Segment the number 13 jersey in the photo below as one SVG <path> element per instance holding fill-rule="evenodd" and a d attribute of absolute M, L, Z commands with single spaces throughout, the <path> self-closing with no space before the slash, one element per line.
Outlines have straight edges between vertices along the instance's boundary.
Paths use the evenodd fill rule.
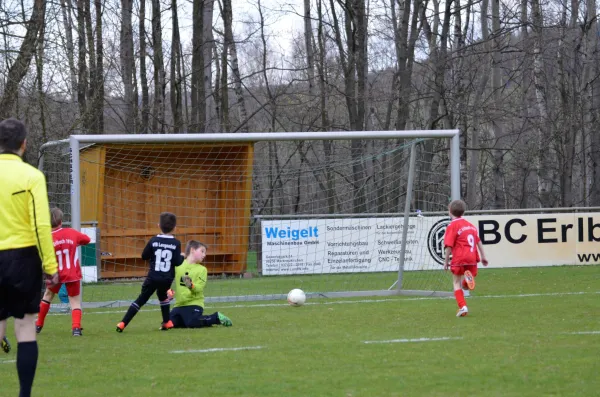
<path fill-rule="evenodd" d="M 444 239 L 444 246 L 452 248 L 452 254 L 451 265 L 476 265 L 480 259 L 477 247 L 477 244 L 480 240 L 477 228 L 472 224 L 463 218 L 454 218 L 446 229 Z"/>
<path fill-rule="evenodd" d="M 150 261 L 150 268 L 148 274 L 148 278 L 162 280 L 173 280 L 175 272 L 174 268 L 183 262 L 183 258 L 181 255 L 181 242 L 173 236 L 161 234 L 153 237 L 149 240 L 142 253 L 141 259 Z"/>

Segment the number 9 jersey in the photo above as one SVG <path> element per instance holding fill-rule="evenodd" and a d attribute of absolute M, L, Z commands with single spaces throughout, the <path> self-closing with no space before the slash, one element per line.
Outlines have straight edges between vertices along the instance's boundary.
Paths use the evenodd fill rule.
<path fill-rule="evenodd" d="M 181 242 L 171 235 L 160 234 L 151 238 L 148 242 L 143 251 L 141 257 L 144 260 L 150 261 L 150 267 L 147 278 L 154 280 L 173 280 L 175 272 L 175 267 L 180 265 L 183 261 L 181 254 Z"/>
<path fill-rule="evenodd" d="M 83 245 L 89 244 L 91 240 L 87 235 L 70 228 L 61 228 L 52 231 L 53 244 L 58 264 L 59 276 L 60 283 L 68 283 L 78 281 L 82 279 L 82 273 L 79 261 L 77 247 Z"/>
<path fill-rule="evenodd" d="M 452 254 L 451 265 L 476 265 L 480 260 L 477 245 L 480 240 L 477 228 L 472 224 L 463 218 L 461 217 L 452 220 L 446 229 L 444 239 L 444 246 L 452 248 Z"/>

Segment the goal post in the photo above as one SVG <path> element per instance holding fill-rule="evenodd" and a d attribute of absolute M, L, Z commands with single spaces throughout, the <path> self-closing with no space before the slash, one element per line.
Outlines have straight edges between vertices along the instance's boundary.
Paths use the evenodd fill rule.
<path fill-rule="evenodd" d="M 434 254 L 441 234 L 432 228 L 443 219 L 449 200 L 460 198 L 459 130 L 425 130 L 421 131 L 384 131 L 111 135 L 72 135 L 69 139 L 45 144 L 40 152 L 40 167 L 46 172 L 51 203 L 62 207 L 72 227 L 79 230 L 91 223 L 97 226 L 99 238 L 94 255 L 99 283 L 86 286 L 86 306 L 111 305 L 134 299 L 138 291 L 122 284 L 105 282 L 141 277 L 147 268 L 137 251 L 151 235 L 158 234 L 156 213 L 169 210 L 179 216 L 175 233 L 184 246 L 188 239 L 206 239 L 211 257 L 209 272 L 215 279 L 209 283 L 208 301 L 262 300 L 283 299 L 292 287 L 303 288 L 309 297 L 380 296 L 403 294 L 448 295 L 451 285 Z M 365 245 L 361 251 L 339 248 Z M 370 266 L 345 266 L 347 263 L 366 263 Z M 377 249 L 377 243 L 386 244 L 383 249 Z"/>

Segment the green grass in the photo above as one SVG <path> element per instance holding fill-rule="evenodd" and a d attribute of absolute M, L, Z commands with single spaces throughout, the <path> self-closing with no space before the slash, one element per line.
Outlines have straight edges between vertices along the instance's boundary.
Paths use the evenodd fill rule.
<path fill-rule="evenodd" d="M 233 319 L 232 328 L 214 327 L 210 329 L 159 331 L 160 315 L 156 307 L 144 308 L 122 335 L 114 332 L 114 326 L 121 318 L 123 310 L 87 310 L 83 316 L 84 338 L 70 337 L 70 317 L 66 315 L 49 315 L 43 332 L 39 335 L 40 357 L 34 391 L 35 396 L 198 396 L 341 396 L 596 396 L 600 387 L 600 334 L 571 334 L 575 332 L 600 331 L 600 266 L 574 267 L 485 270 L 478 275 L 476 295 L 468 299 L 470 314 L 465 318 L 455 318 L 456 305 L 453 299 L 396 297 L 364 299 L 311 300 L 301 308 L 288 307 L 284 302 L 229 303 L 207 308 L 207 312 L 222 311 Z M 0 354 L 0 395 L 18 395 L 15 363 L 3 363 L 16 358 L 14 349 L 9 355 Z M 433 342 L 364 344 L 365 341 L 441 337 L 464 338 Z M 259 350 L 175 354 L 170 351 L 261 346 Z M 130 297 L 134 297 L 139 291 L 139 283 Z M 9 335 L 14 340 L 10 324 Z"/>

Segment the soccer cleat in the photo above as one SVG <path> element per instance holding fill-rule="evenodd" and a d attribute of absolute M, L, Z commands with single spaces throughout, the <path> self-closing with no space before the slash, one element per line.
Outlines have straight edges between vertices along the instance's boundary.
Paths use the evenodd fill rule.
<path fill-rule="evenodd" d="M 72 333 L 73 336 L 82 336 L 82 329 L 80 328 L 73 328 Z"/>
<path fill-rule="evenodd" d="M 11 349 L 11 345 L 6 336 L 4 336 L 0 344 L 2 349 L 5 353 L 9 353 Z"/>
<path fill-rule="evenodd" d="M 120 333 L 122 333 L 125 327 L 125 323 L 123 322 L 121 322 L 116 325 L 116 331 Z"/>
<path fill-rule="evenodd" d="M 473 290 L 475 287 L 475 280 L 472 274 L 469 270 L 466 270 L 464 273 L 464 278 L 469 289 L 469 290 Z"/>
<path fill-rule="evenodd" d="M 464 306 L 458 310 L 456 316 L 459 317 L 464 317 L 468 315 L 468 310 L 467 306 Z"/>
<path fill-rule="evenodd" d="M 41 333 L 41 332 L 43 328 L 43 326 L 37 325 L 36 326 L 36 332 L 37 334 Z"/>
<path fill-rule="evenodd" d="M 222 325 L 226 327 L 232 326 L 232 322 L 228 317 L 223 314 L 219 312 L 217 313 L 218 317 L 218 318 L 221 324 Z"/>
<path fill-rule="evenodd" d="M 163 331 L 166 331 L 170 329 L 174 328 L 174 326 L 171 320 L 162 323 L 160 328 L 159 329 Z"/>

